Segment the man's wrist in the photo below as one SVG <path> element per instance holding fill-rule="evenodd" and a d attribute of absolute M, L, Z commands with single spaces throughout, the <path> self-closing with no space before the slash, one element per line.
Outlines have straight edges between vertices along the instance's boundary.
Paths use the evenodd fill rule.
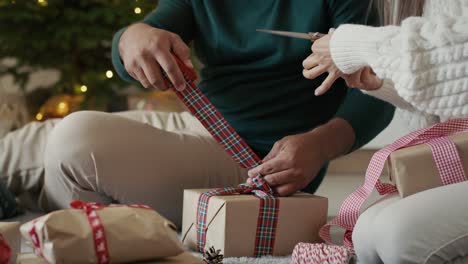
<path fill-rule="evenodd" d="M 320 138 L 318 148 L 325 160 L 325 162 L 332 160 L 340 156 L 348 153 L 352 148 L 354 144 L 355 140 L 355 134 L 353 128 L 349 122 L 341 118 L 333 118 L 327 123 L 316 128 L 309 132 L 315 136 Z"/>

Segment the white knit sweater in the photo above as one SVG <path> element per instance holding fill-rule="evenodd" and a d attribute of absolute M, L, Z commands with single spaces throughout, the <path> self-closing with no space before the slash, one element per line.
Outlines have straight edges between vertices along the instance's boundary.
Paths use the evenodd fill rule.
<path fill-rule="evenodd" d="M 468 117 L 468 0 L 426 0 L 423 16 L 407 18 L 400 26 L 373 27 L 358 25 L 342 25 L 335 30 L 330 42 L 331 55 L 334 61 L 341 71 L 348 74 L 352 73 L 365 66 L 370 66 L 385 83 L 381 88 L 368 94 L 389 102 L 398 107 L 397 113 L 408 122 L 411 129 L 421 128 L 442 121 L 457 117 Z"/>

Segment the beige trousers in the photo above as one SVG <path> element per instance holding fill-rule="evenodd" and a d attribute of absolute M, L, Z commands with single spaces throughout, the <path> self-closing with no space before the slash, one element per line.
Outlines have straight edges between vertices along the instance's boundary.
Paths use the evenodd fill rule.
<path fill-rule="evenodd" d="M 0 140 L 0 176 L 7 181 L 9 187 L 15 194 L 20 196 L 23 205 L 48 211 L 68 207 L 70 201 L 77 199 L 105 203 L 115 202 L 147 204 L 177 224 L 181 224 L 183 190 L 191 188 L 207 188 L 233 186 L 245 181 L 247 175 L 213 139 L 198 121 L 188 113 L 174 113 L 134 111 L 113 114 L 98 112 L 84 111 L 71 114 L 62 120 L 52 120 L 41 123 L 32 123 Z"/>

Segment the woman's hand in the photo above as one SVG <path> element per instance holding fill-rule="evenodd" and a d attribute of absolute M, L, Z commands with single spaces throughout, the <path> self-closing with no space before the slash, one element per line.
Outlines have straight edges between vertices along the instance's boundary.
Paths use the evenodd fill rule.
<path fill-rule="evenodd" d="M 343 76 L 343 74 L 336 66 L 331 56 L 330 49 L 330 39 L 333 33 L 333 29 L 331 29 L 327 35 L 315 41 L 312 46 L 312 54 L 303 61 L 303 68 L 304 66 L 303 75 L 304 77 L 310 79 L 314 79 L 328 71 L 328 76 L 325 80 L 315 91 L 315 95 L 319 96 L 323 94 L 330 89 L 333 83 L 339 78 Z"/>
<path fill-rule="evenodd" d="M 125 68 L 132 77 L 137 80 L 146 88 L 150 87 L 165 90 L 167 89 L 160 68 L 164 69 L 172 83 L 179 91 L 185 88 L 185 81 L 182 73 L 173 57 L 172 52 L 176 55 L 188 66 L 193 68 L 190 58 L 190 50 L 178 35 L 167 31 L 155 28 L 143 23 L 137 23 L 127 28 L 121 37 L 119 44 L 119 51 L 124 64 Z"/>
<path fill-rule="evenodd" d="M 376 90 L 380 88 L 383 84 L 383 81 L 378 77 L 376 75 L 370 67 L 366 67 L 352 74 L 343 76 L 343 78 L 346 82 L 348 87 L 360 89 L 365 90 Z"/>
<path fill-rule="evenodd" d="M 281 196 L 289 195 L 306 187 L 315 177 L 327 160 L 320 147 L 324 141 L 313 131 L 305 133 L 286 137 L 275 143 L 272 149 L 264 159 L 262 164 L 248 171 L 249 178 L 256 176 L 259 172 L 263 176 L 267 183 Z"/>

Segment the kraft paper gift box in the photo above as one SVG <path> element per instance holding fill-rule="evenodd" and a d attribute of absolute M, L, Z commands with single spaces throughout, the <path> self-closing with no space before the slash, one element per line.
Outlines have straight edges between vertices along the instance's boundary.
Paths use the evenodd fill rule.
<path fill-rule="evenodd" d="M 150 260 L 157 258 L 177 256 L 183 252 L 183 247 L 177 236 L 174 225 L 155 211 L 150 209 L 138 208 L 124 206 L 102 207 L 94 211 L 99 216 L 104 232 L 104 239 L 107 244 L 108 255 L 112 263 L 132 262 Z M 50 263 L 97 263 L 98 254 L 97 250 L 101 250 L 100 244 L 96 239 L 96 248 L 94 236 L 98 236 L 91 226 L 90 216 L 84 209 L 67 209 L 53 212 L 22 225 L 20 230 L 24 238 L 36 248 L 36 253 L 41 251 L 44 258 Z M 38 235 L 31 234 L 32 230 Z"/>
<path fill-rule="evenodd" d="M 0 222 L 0 233 L 3 237 L 4 240 L 10 248 L 11 252 L 10 263 L 15 263 L 17 253 L 19 253 L 20 249 L 21 237 L 19 229 L 21 223 L 17 222 Z"/>
<path fill-rule="evenodd" d="M 185 252 L 177 256 L 159 259 L 158 260 L 143 262 L 136 262 L 139 264 L 204 264 L 202 260 L 197 258 L 189 253 Z M 49 264 L 44 258 L 37 256 L 33 253 L 25 253 L 23 254 L 19 254 L 17 260 L 16 264 Z"/>
<path fill-rule="evenodd" d="M 211 197 L 208 204 L 207 221 L 208 225 L 205 249 L 213 246 L 217 249 L 221 249 L 221 253 L 226 257 L 253 256 L 260 203 L 258 198 L 253 195 L 231 195 L 227 196 L 215 196 Z M 327 198 L 305 193 L 298 193 L 289 197 L 280 197 L 280 203 L 273 255 L 290 255 L 298 242 L 322 242 L 318 234 L 319 230 L 326 222 L 327 218 L 328 202 Z M 183 244 L 196 251 L 197 247 L 196 219 L 198 199 L 201 193 L 208 191 L 207 189 L 184 190 L 182 237 Z"/>
<path fill-rule="evenodd" d="M 426 143 L 397 150 L 391 154 L 388 160 L 388 169 L 391 182 L 395 184 L 401 197 L 405 197 L 425 190 L 442 186 L 442 182 L 434 161 L 430 147 Z M 462 133 L 449 136 L 456 145 L 459 155 L 465 169 L 465 174 L 468 175 L 468 147 L 468 133 Z"/>

